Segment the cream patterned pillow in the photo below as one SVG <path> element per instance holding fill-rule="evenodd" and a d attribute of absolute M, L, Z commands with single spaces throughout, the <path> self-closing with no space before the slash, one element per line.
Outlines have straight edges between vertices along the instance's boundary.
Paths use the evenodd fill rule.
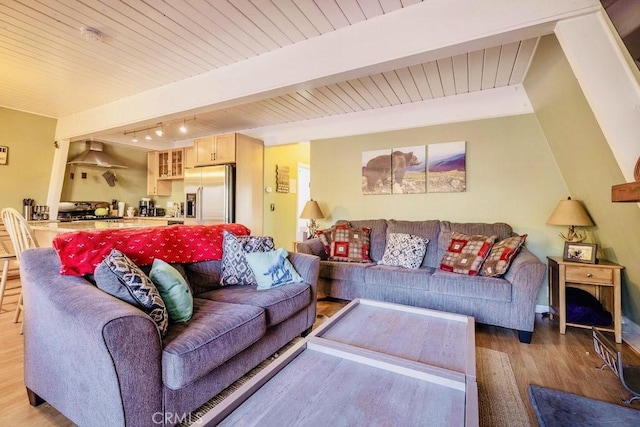
<path fill-rule="evenodd" d="M 382 259 L 377 263 L 381 265 L 396 266 L 412 269 L 416 269 L 420 267 L 426 254 L 428 239 L 413 235 L 404 233 L 389 233 L 387 237 L 387 244 Z"/>

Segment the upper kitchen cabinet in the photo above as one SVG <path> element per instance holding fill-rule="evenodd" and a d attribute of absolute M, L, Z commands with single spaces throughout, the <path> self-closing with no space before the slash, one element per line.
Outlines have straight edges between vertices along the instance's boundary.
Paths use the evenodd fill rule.
<path fill-rule="evenodd" d="M 159 151 L 148 151 L 147 172 L 147 195 L 154 196 L 167 196 L 171 195 L 172 187 L 171 181 L 158 179 L 159 177 Z"/>
<path fill-rule="evenodd" d="M 183 173 L 184 167 L 184 148 L 170 150 L 157 152 L 158 156 L 158 168 L 157 179 L 162 180 L 182 179 L 184 177 Z"/>
<path fill-rule="evenodd" d="M 203 166 L 236 163 L 236 152 L 238 139 L 243 135 L 232 133 L 199 138 L 194 140 L 195 160 L 195 166 Z"/>

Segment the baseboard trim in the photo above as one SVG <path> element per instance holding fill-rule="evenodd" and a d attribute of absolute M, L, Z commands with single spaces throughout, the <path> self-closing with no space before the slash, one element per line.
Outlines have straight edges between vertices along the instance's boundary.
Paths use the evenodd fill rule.
<path fill-rule="evenodd" d="M 535 312 L 539 314 L 540 313 L 549 313 L 550 311 L 550 307 L 547 305 L 543 305 L 537 304 L 536 307 Z"/>

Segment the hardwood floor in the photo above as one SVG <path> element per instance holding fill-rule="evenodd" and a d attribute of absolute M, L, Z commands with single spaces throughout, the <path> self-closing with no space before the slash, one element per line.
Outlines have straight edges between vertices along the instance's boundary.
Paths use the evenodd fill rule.
<path fill-rule="evenodd" d="M 528 384 L 536 384 L 622 405 L 622 399 L 627 397 L 627 393 L 613 373 L 607 369 L 601 371 L 596 368 L 601 365 L 599 357 L 594 353 L 589 330 L 568 327 L 566 335 L 560 335 L 556 324 L 548 318 L 536 315 L 536 330 L 531 344 L 521 344 L 518 340 L 517 333 L 507 329 L 477 324 L 476 329 L 476 346 L 504 352 L 509 355 L 521 396 L 527 407 L 532 424 L 535 425 L 535 418 L 527 394 Z M 13 324 L 13 317 L 18 297 L 19 280 L 10 280 L 8 284 L 9 290 L 0 312 L 0 425 L 59 426 L 73 426 L 71 422 L 47 404 L 34 408 L 29 405 L 23 383 L 23 342 L 19 324 Z M 317 314 L 331 316 L 344 306 L 347 302 L 319 301 Z M 640 358 L 627 344 L 617 345 L 623 352 L 623 356 L 628 363 L 640 365 Z M 636 402 L 631 407 L 640 410 L 640 404 Z"/>

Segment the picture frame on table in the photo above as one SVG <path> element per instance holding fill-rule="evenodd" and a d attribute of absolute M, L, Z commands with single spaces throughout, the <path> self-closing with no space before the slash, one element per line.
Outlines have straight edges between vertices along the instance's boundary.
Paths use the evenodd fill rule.
<path fill-rule="evenodd" d="M 591 243 L 565 242 L 563 254 L 563 260 L 565 261 L 592 264 L 596 264 L 597 244 Z"/>

